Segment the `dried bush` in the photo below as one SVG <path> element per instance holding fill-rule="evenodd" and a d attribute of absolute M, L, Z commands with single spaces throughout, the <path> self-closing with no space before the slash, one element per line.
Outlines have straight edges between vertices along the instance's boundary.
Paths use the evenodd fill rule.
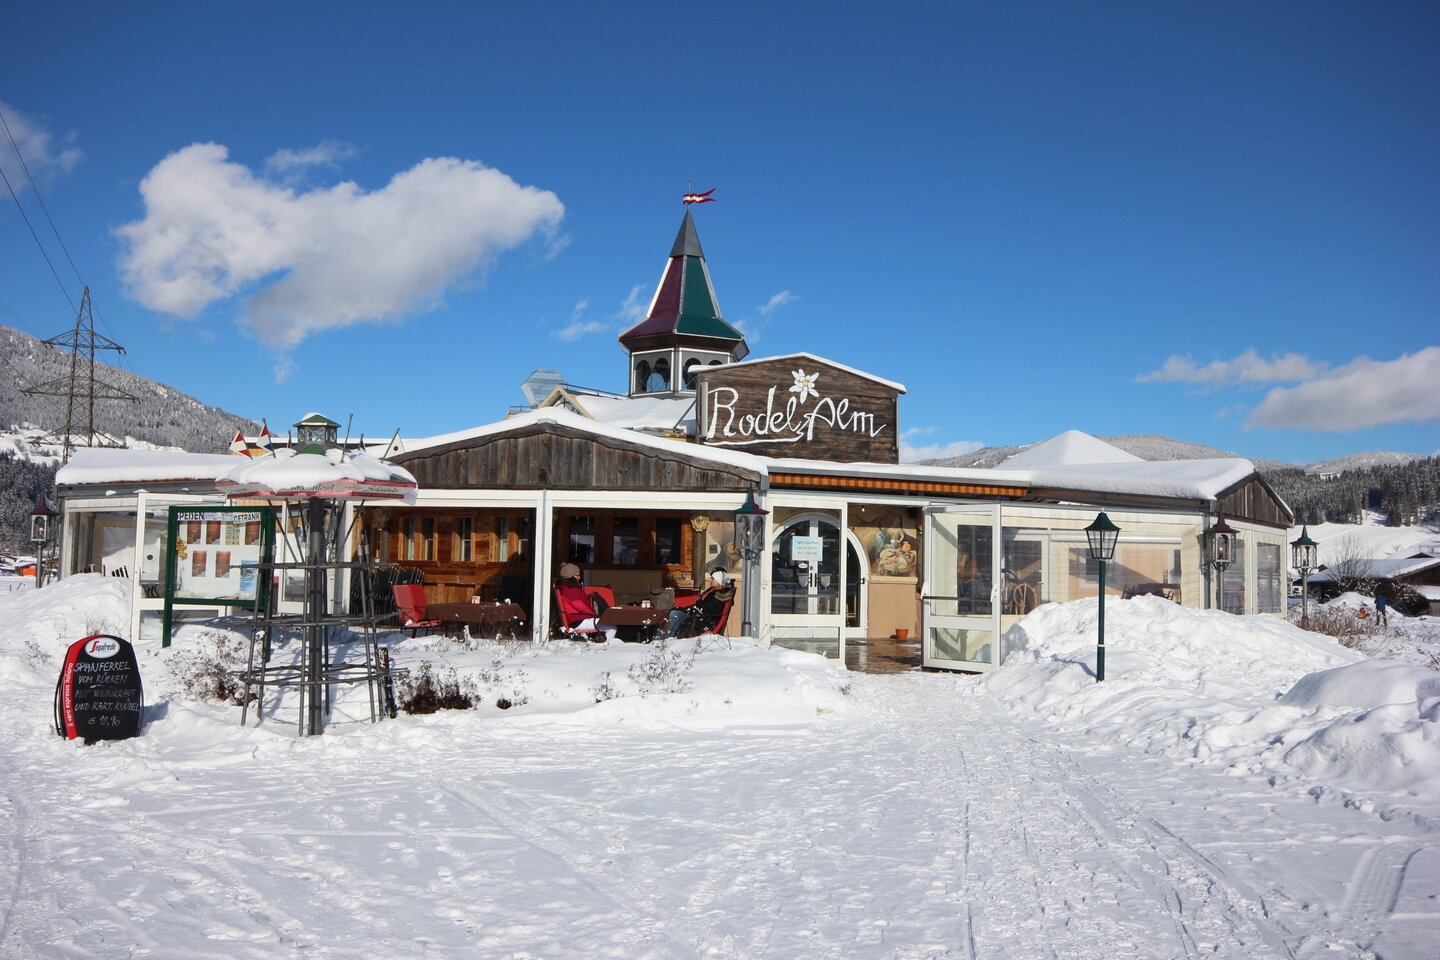
<path fill-rule="evenodd" d="M 408 714 L 431 714 L 443 709 L 471 709 L 479 698 L 479 692 L 474 682 L 468 679 L 462 680 L 452 667 L 437 672 L 429 661 L 423 661 L 407 675 L 398 677 L 397 688 L 397 704 L 400 710 Z"/>
<path fill-rule="evenodd" d="M 243 636 L 228 631 L 206 630 L 173 650 L 167 661 L 177 693 L 194 700 L 242 704 L 244 685 L 237 673 L 246 666 L 248 643 Z"/>

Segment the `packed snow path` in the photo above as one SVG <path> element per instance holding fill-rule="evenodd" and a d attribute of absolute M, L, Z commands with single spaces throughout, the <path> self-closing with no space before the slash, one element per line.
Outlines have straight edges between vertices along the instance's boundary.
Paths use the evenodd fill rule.
<path fill-rule="evenodd" d="M 866 708 L 807 729 L 759 728 L 712 733 L 627 728 L 545 729 L 455 714 L 385 724 L 351 735 L 304 741 L 205 729 L 189 754 L 172 738 L 163 755 L 143 740 L 88 748 L 89 765 L 4 748 L 0 760 L 6 802 L 0 817 L 0 954 L 6 957 L 319 958 L 960 958 L 1429 957 L 1440 936 L 1435 910 L 1440 868 L 1434 833 L 1287 791 L 1158 758 L 1074 751 L 1045 728 L 991 715 L 964 677 L 856 677 L 854 694 Z"/>

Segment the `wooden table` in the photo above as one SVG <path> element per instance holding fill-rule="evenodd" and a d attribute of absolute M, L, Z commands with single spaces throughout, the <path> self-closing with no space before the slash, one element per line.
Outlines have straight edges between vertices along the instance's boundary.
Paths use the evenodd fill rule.
<path fill-rule="evenodd" d="M 637 638 L 643 640 L 652 639 L 656 630 L 665 626 L 668 619 L 668 612 L 652 607 L 632 606 L 612 606 L 599 616 L 599 626 L 628 627 L 635 627 Z"/>
<path fill-rule="evenodd" d="M 503 630 L 513 639 L 517 638 L 527 620 L 524 609 L 519 604 L 500 602 L 483 602 L 479 603 L 433 603 L 426 606 L 425 618 L 449 622 L 476 625 L 481 635 L 496 636 Z"/>

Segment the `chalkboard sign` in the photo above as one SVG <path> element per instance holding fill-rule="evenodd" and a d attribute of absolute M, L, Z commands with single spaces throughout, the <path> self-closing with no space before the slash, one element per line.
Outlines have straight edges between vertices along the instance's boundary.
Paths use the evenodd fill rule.
<path fill-rule="evenodd" d="M 108 635 L 93 635 L 71 645 L 66 654 L 56 692 L 55 705 L 57 732 L 69 739 L 83 738 L 87 744 L 100 740 L 126 739 L 138 735 L 143 711 L 143 694 L 137 659 L 132 645 L 123 639 Z"/>

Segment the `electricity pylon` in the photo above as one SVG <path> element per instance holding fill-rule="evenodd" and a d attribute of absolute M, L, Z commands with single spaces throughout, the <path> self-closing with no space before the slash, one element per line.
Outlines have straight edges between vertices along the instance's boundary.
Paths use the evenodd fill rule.
<path fill-rule="evenodd" d="M 94 424 L 95 400 L 122 400 L 137 401 L 136 397 L 112 385 L 99 380 L 95 377 L 95 353 L 97 349 L 125 352 L 122 346 L 94 331 L 89 286 L 84 291 L 73 330 L 42 341 L 48 345 L 67 348 L 71 351 L 68 376 L 22 389 L 25 394 L 60 396 L 66 397 L 66 416 L 63 431 L 50 431 L 44 439 L 62 445 L 62 463 L 68 462 L 75 447 L 117 446 L 108 436 L 97 434 Z M 82 405 L 84 433 L 77 439 L 76 431 L 78 415 L 77 404 Z M 97 442 L 97 436 L 103 437 L 106 442 Z M 86 363 L 82 370 L 82 350 Z"/>

